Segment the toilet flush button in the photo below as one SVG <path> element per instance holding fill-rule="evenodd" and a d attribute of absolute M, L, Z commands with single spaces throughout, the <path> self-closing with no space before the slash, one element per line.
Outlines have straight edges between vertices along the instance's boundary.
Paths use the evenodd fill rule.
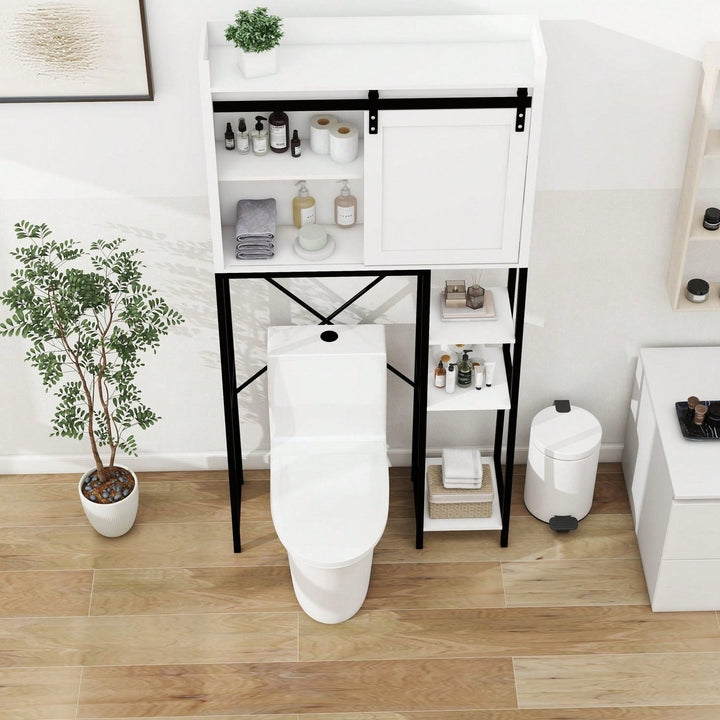
<path fill-rule="evenodd" d="M 332 330 L 328 330 L 321 333 L 320 338 L 325 342 L 335 342 L 338 338 L 338 333 Z"/>

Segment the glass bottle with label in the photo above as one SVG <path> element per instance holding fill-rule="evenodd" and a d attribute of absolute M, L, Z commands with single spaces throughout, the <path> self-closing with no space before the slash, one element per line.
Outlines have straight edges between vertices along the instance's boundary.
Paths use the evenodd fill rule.
<path fill-rule="evenodd" d="M 293 198 L 293 222 L 296 228 L 299 228 L 306 224 L 316 222 L 316 206 L 315 199 L 309 195 L 305 180 L 300 180 L 294 184 L 301 186 L 296 197 Z"/>
<path fill-rule="evenodd" d="M 255 128 L 252 132 L 251 136 L 252 150 L 255 155 L 264 155 L 267 153 L 268 145 L 268 132 L 266 128 L 264 128 L 262 121 L 267 119 L 261 116 L 256 116 L 256 121 Z"/>
<path fill-rule="evenodd" d="M 444 368 L 442 360 L 438 362 L 438 366 L 435 368 L 434 375 L 434 386 L 438 388 L 444 388 L 446 384 L 446 372 Z"/>
<path fill-rule="evenodd" d="M 357 217 L 357 199 L 351 193 L 346 180 L 338 181 L 344 183 L 339 195 L 335 198 L 334 205 L 334 216 L 336 225 L 340 227 L 351 227 L 356 223 Z"/>
<path fill-rule="evenodd" d="M 268 118 L 270 150 L 277 153 L 282 153 L 287 151 L 290 145 L 289 130 L 289 119 L 287 114 L 281 110 L 274 110 Z"/>
<path fill-rule="evenodd" d="M 232 130 L 231 123 L 228 122 L 226 125 L 225 138 L 225 150 L 235 150 L 235 136 Z"/>
<path fill-rule="evenodd" d="M 469 360 L 468 353 L 463 351 L 462 359 L 458 365 L 457 385 L 460 387 L 469 387 L 472 383 L 473 380 L 472 375 L 472 366 Z"/>
<path fill-rule="evenodd" d="M 242 154 L 248 154 L 250 149 L 250 139 L 245 120 L 242 116 L 238 123 L 238 130 L 236 134 L 236 150 Z"/>

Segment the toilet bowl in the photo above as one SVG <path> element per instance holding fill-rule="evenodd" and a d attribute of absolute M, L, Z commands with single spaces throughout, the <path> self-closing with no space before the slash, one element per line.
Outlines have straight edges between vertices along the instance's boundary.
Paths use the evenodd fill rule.
<path fill-rule="evenodd" d="M 271 449 L 271 513 L 276 532 L 288 555 L 293 587 L 300 606 L 311 618 L 324 623 L 339 623 L 352 617 L 364 603 L 369 583 L 374 547 L 381 538 L 388 517 L 389 493 L 386 429 L 386 367 L 384 327 L 372 325 L 352 326 L 277 326 L 268 329 L 268 395 Z"/>

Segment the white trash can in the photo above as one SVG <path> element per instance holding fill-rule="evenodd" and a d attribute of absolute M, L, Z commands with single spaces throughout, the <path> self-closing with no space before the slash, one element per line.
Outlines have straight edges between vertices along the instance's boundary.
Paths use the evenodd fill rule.
<path fill-rule="evenodd" d="M 532 515 L 541 520 L 549 523 L 551 528 L 560 532 L 576 529 L 578 521 L 588 514 L 592 505 L 602 433 L 600 423 L 591 413 L 566 401 L 556 401 L 553 406 L 546 408 L 536 415 L 531 423 L 528 460 L 524 493 L 524 503 Z"/>

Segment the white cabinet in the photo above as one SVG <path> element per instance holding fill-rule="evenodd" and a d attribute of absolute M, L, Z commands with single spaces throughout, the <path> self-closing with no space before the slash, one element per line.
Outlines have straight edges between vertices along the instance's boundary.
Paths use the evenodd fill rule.
<path fill-rule="evenodd" d="M 695 394 L 702 401 L 720 400 L 720 347 L 698 348 L 653 348 L 640 351 L 635 389 L 628 418 L 628 435 L 632 440 L 625 445 L 623 464 L 646 582 L 653 611 L 691 610 L 720 610 L 720 487 L 716 470 L 720 464 L 720 440 L 690 440 L 683 437 L 674 405 Z"/>
<path fill-rule="evenodd" d="M 711 43 L 706 46 L 678 211 L 667 277 L 667 290 L 674 310 L 695 311 L 720 310 L 720 230 L 708 230 L 703 225 L 704 212 L 709 207 L 720 208 L 720 68 L 720 43 Z M 710 283 L 709 296 L 703 303 L 692 302 L 685 297 L 685 290 L 688 280 L 698 277 Z"/>
<path fill-rule="evenodd" d="M 296 232 L 289 218 L 296 180 L 305 179 L 317 202 L 318 222 L 326 227 L 338 246 L 332 255 L 316 263 L 319 270 L 343 271 L 367 267 L 522 267 L 528 261 L 546 55 L 536 18 L 476 15 L 409 18 L 399 25 L 394 18 L 285 18 L 276 75 L 246 80 L 240 73 L 220 23 L 208 23 L 202 43 L 200 82 L 215 267 L 216 272 L 290 271 L 314 265 L 292 252 Z M 224 149 L 226 122 L 235 129 L 241 116 L 251 131 L 255 116 L 266 116 L 275 109 L 285 110 L 301 139 L 302 156 L 294 159 L 289 154 L 244 155 Z M 271 259 L 238 261 L 235 257 L 234 225 L 237 199 L 276 197 L 278 212 L 276 254 Z M 347 164 L 311 152 L 310 117 L 322 111 L 358 127 L 359 155 Z M 350 231 L 333 226 L 332 208 L 342 179 L 348 179 L 352 193 L 358 198 L 358 224 Z"/>
<path fill-rule="evenodd" d="M 529 130 L 516 131 L 517 110 L 511 108 L 379 111 L 377 134 L 368 136 L 365 143 L 366 161 L 365 218 L 365 258 L 367 263 L 397 265 L 518 264 L 523 215 L 522 211 L 526 172 Z"/>

